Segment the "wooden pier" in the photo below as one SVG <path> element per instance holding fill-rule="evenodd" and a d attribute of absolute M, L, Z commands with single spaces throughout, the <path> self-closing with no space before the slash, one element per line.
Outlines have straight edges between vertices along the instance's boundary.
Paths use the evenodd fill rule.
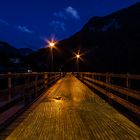
<path fill-rule="evenodd" d="M 63 78 L 59 80 L 47 91 L 45 93 L 42 97 L 29 108 L 10 125 L 6 129 L 0 136 L 0 139 L 13 140 L 140 140 L 140 128 L 123 115 L 121 114 L 115 109 L 102 99 L 79 80 L 70 73 Z"/>

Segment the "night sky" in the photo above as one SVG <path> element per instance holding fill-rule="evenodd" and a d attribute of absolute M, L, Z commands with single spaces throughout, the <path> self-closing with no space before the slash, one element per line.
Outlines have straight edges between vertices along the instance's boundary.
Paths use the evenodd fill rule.
<path fill-rule="evenodd" d="M 0 0 L 0 22 L 2 22 L 12 27 L 16 27 L 20 30 L 27 33 L 32 34 L 41 38 L 48 38 L 52 35 L 56 35 L 54 36 L 59 40 L 63 39 L 70 36 L 81 29 L 83 26 L 91 17 L 96 16 L 103 16 L 128 6 L 137 3 L 135 2 L 140 2 L 140 0 Z"/>

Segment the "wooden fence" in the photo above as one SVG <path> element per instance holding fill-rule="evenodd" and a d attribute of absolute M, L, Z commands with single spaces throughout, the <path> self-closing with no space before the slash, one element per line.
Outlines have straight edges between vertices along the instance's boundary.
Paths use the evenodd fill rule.
<path fill-rule="evenodd" d="M 82 72 L 81 72 L 79 73 L 74 73 L 77 77 L 78 78 L 83 82 L 94 89 L 95 90 L 100 93 L 106 98 L 114 102 L 123 107 L 127 110 L 131 112 L 139 121 L 140 119 L 140 75 L 122 74 L 103 73 Z"/>
<path fill-rule="evenodd" d="M 0 74 L 0 124 L 1 126 L 11 117 L 15 115 L 15 113 L 16 113 L 24 108 L 30 104 L 37 98 L 51 85 L 58 80 L 64 76 L 63 73 L 57 72 L 46 72 L 42 73 L 32 72 L 30 73 L 16 73 Z"/>

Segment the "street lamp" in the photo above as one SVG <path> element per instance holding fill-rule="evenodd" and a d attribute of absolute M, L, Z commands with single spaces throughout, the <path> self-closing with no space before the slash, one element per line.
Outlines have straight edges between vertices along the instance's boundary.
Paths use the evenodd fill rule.
<path fill-rule="evenodd" d="M 85 60 L 81 57 L 86 54 L 84 53 L 86 52 L 81 53 L 79 49 L 77 53 L 73 52 L 74 55 L 73 59 L 76 59 L 77 71 L 78 74 L 79 72 L 79 65 L 80 61 L 85 62 Z"/>
<path fill-rule="evenodd" d="M 48 42 L 50 49 L 51 61 L 51 70 L 53 73 L 53 48 L 55 48 L 55 46 L 56 42 L 53 40 L 49 41 Z"/>
<path fill-rule="evenodd" d="M 79 72 L 79 61 L 80 57 L 79 50 L 77 55 L 76 53 L 76 60 L 77 68 L 77 72 Z"/>

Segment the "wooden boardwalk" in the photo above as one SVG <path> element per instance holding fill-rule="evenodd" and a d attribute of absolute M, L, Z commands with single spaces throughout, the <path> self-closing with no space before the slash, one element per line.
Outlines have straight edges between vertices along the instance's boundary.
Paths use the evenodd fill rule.
<path fill-rule="evenodd" d="M 46 93 L 38 102 L 34 104 L 8 128 L 14 130 L 10 134 L 5 140 L 140 140 L 140 128 L 130 121 L 107 103 L 95 94 L 85 85 L 78 80 L 70 74 L 64 78 L 60 80 L 52 87 Z M 23 121 L 17 121 L 21 119 Z"/>

